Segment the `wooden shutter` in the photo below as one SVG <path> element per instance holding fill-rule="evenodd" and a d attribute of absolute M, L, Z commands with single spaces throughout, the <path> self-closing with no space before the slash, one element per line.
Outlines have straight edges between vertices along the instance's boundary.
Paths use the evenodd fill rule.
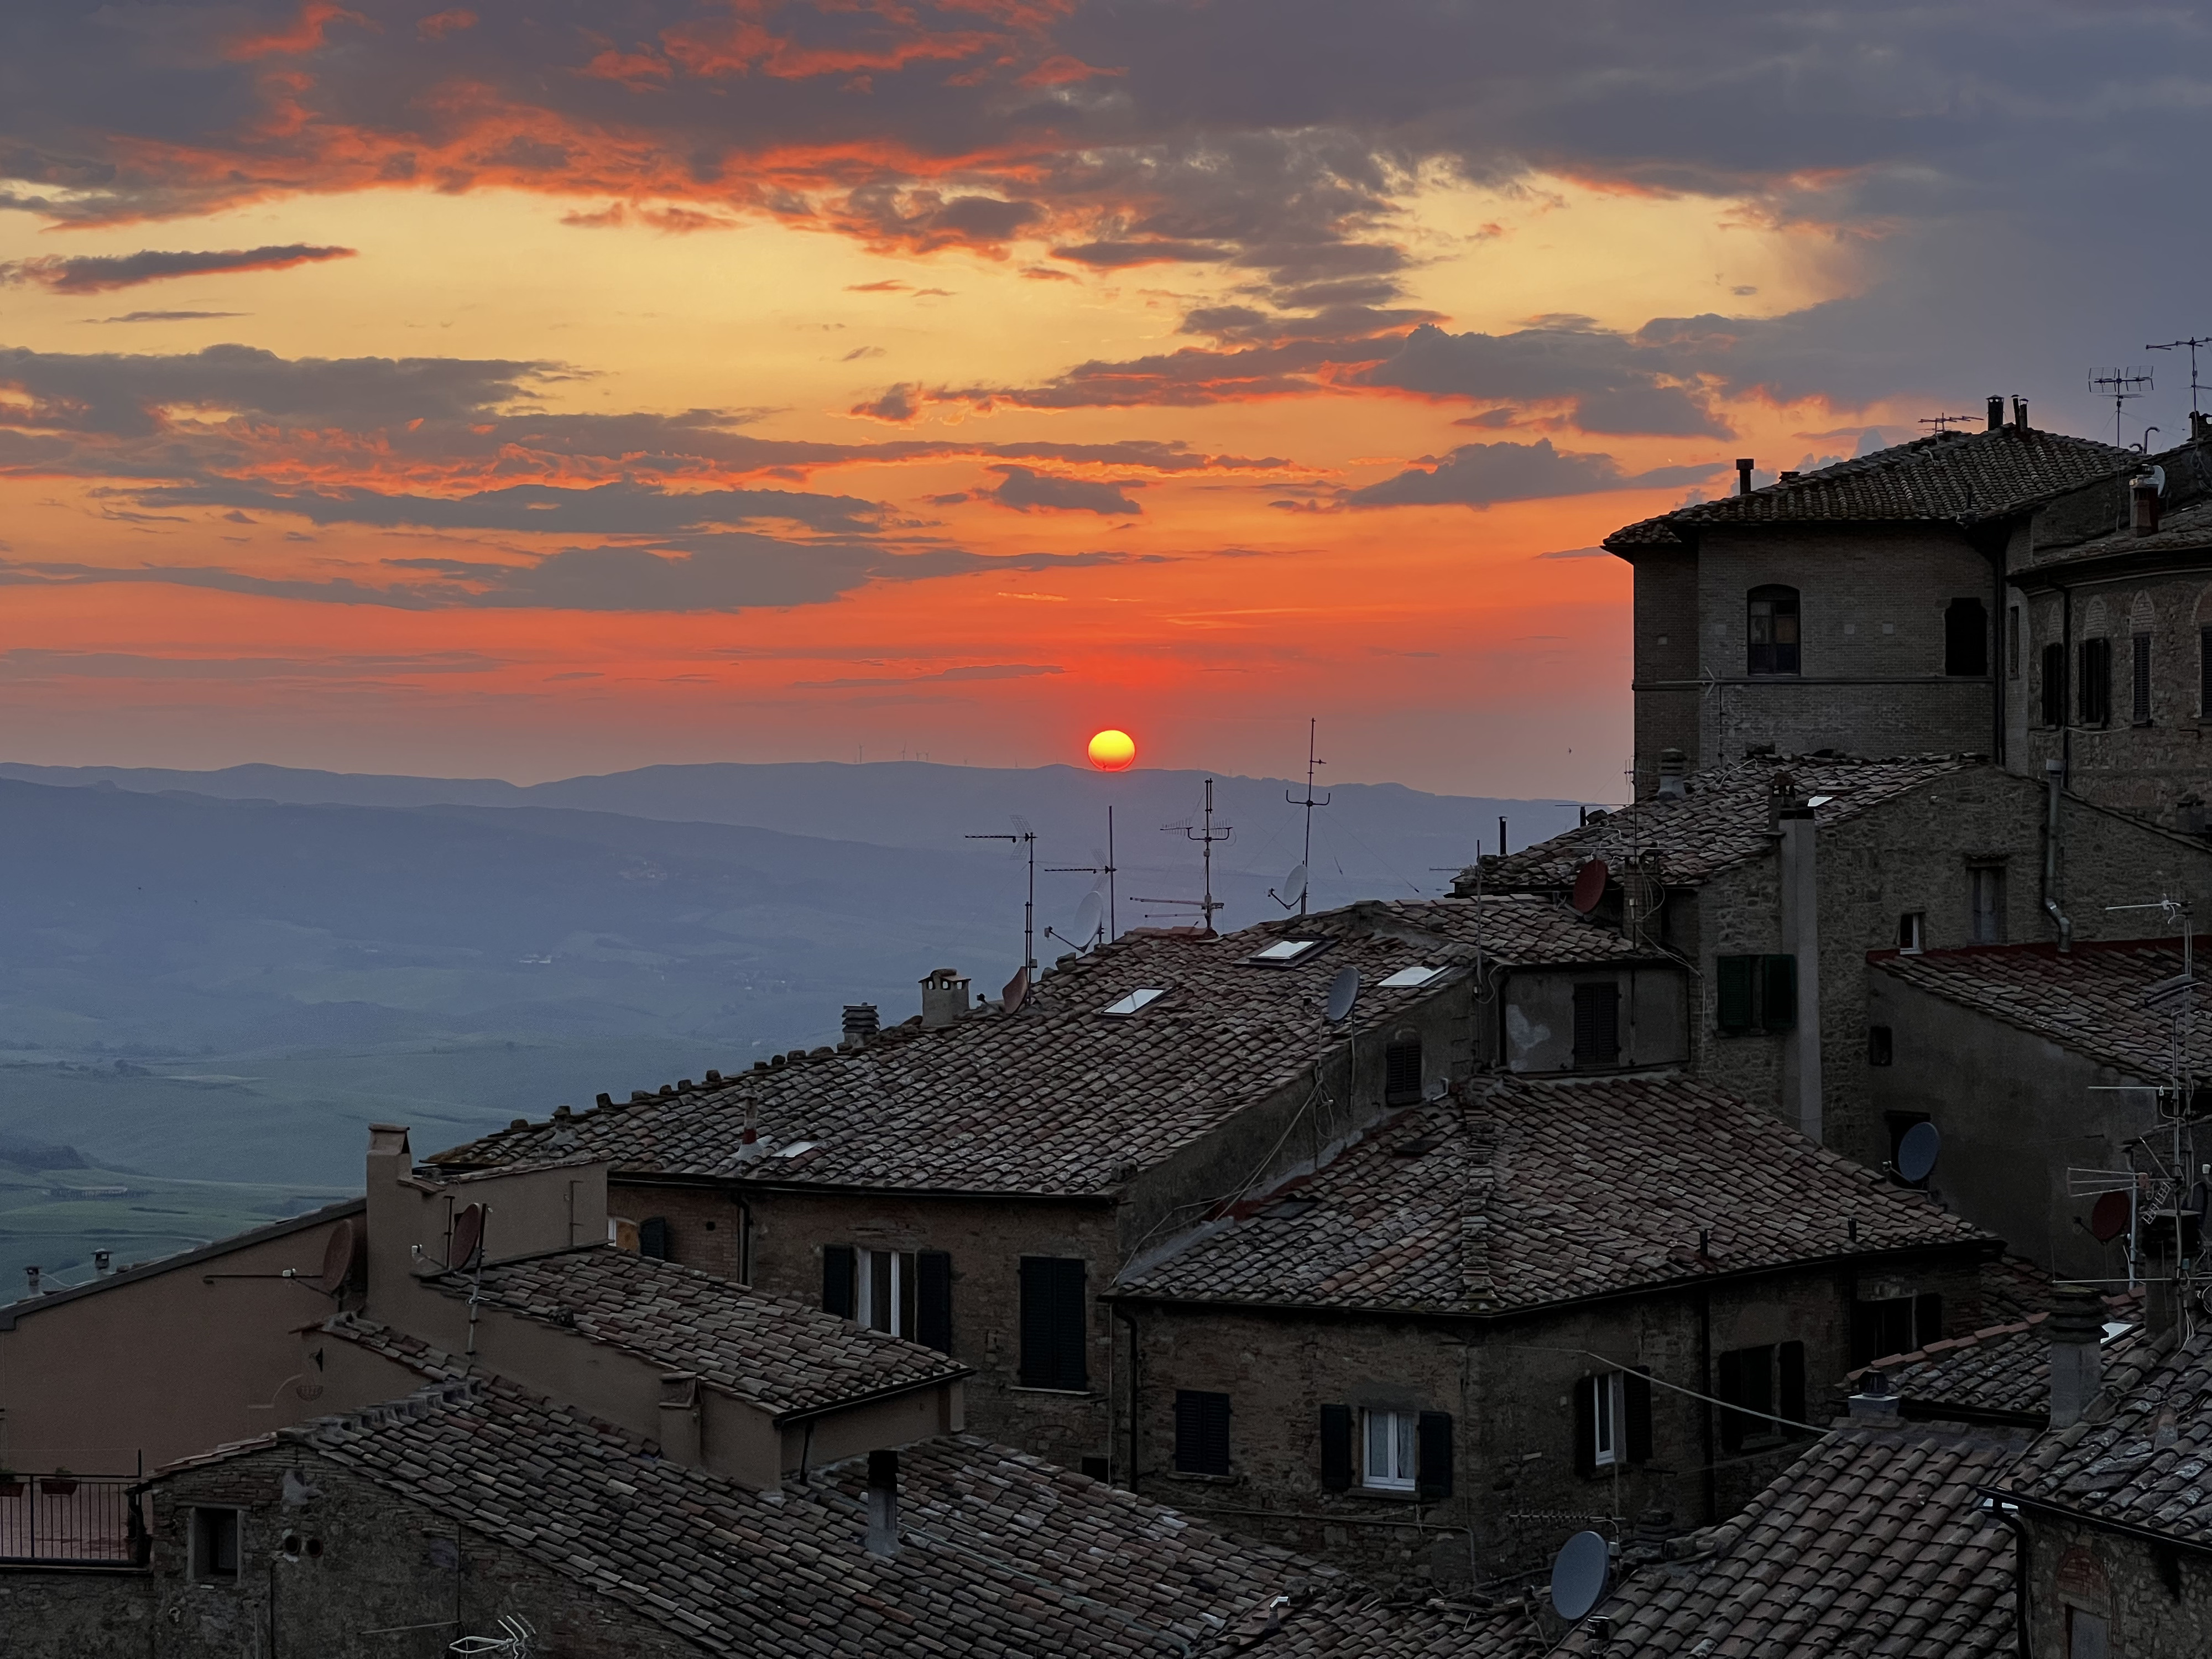
<path fill-rule="evenodd" d="M 822 1304 L 823 1311 L 849 1319 L 856 1316 L 856 1291 L 857 1267 L 855 1249 L 849 1245 L 832 1245 L 823 1248 L 823 1283 Z"/>
<path fill-rule="evenodd" d="M 1588 1478 L 1596 1474 L 1595 1449 L 1596 1378 L 1587 1375 L 1576 1382 L 1573 1392 L 1573 1446 L 1574 1465 L 1577 1474 Z"/>
<path fill-rule="evenodd" d="M 1796 1424 L 1808 1424 L 1805 1346 L 1801 1340 L 1782 1343 L 1778 1353 L 1779 1400 L 1775 1408 L 1778 1414 Z M 1803 1431 L 1785 1428 L 1784 1433 L 1798 1434 Z"/>
<path fill-rule="evenodd" d="M 1452 1496 L 1454 1468 L 1452 1418 L 1446 1413 L 1422 1412 L 1417 1420 L 1417 1494 L 1423 1501 L 1438 1501 Z"/>
<path fill-rule="evenodd" d="M 1574 987 L 1573 1059 L 1577 1066 L 1610 1067 L 1619 1064 L 1619 986 L 1616 981 L 1583 982 Z"/>
<path fill-rule="evenodd" d="M 1175 1398 L 1175 1468 L 1179 1473 L 1226 1476 L 1231 1472 L 1230 1457 L 1231 1397 L 1224 1394 L 1203 1391 L 1178 1390 Z"/>
<path fill-rule="evenodd" d="M 2151 719 L 2152 641 L 2148 634 L 2135 634 L 2131 641 L 2131 721 L 2136 724 L 2148 724 Z"/>
<path fill-rule="evenodd" d="M 1079 1258 L 1023 1257 L 1020 1262 L 1020 1384 L 1025 1387 L 1077 1390 L 1087 1388 L 1085 1262 Z"/>
<path fill-rule="evenodd" d="M 1794 955 L 1769 955 L 1760 958 L 1760 1004 L 1759 1023 L 1766 1032 L 1779 1033 L 1793 1030 L 1797 1020 L 1797 963 Z"/>
<path fill-rule="evenodd" d="M 1943 1335 L 1943 1299 L 1940 1293 L 1926 1292 L 1914 1297 L 1914 1347 L 1924 1347 L 1930 1342 L 1941 1340 Z"/>
<path fill-rule="evenodd" d="M 2069 700 L 2067 681 L 2067 654 L 2063 643 L 2046 644 L 2042 652 L 2041 723 L 2047 727 L 2064 726 Z M 2212 647 L 2208 647 L 2206 674 L 2208 687 L 2212 687 Z"/>
<path fill-rule="evenodd" d="M 653 1259 L 665 1261 L 672 1260 L 670 1224 L 665 1218 L 653 1217 L 641 1221 L 639 1230 L 639 1249 L 641 1255 Z"/>
<path fill-rule="evenodd" d="M 1719 1399 L 1732 1405 L 1743 1401 L 1741 1353 L 1732 1352 L 1718 1355 L 1717 1394 Z M 1723 1450 L 1732 1454 L 1741 1450 L 1745 1436 L 1746 1419 L 1741 1413 L 1724 1406 L 1721 1413 L 1720 1431 Z"/>
<path fill-rule="evenodd" d="M 1352 1484 L 1352 1412 L 1346 1405 L 1324 1405 L 1320 1408 L 1321 1479 L 1324 1491 L 1345 1492 Z"/>
<path fill-rule="evenodd" d="M 918 1251 L 914 1256 L 916 1284 L 915 1341 L 949 1355 L 952 1351 L 951 1314 L 951 1278 L 949 1253 L 940 1251 Z"/>
<path fill-rule="evenodd" d="M 1754 989 L 1757 957 L 1744 956 L 1723 956 L 1717 958 L 1717 1024 L 1722 1033 L 1734 1035 L 1749 1031 L 1755 1026 Z"/>
<path fill-rule="evenodd" d="M 1855 1301 L 1851 1307 L 1850 1338 L 1850 1362 L 1851 1369 L 1858 1369 L 1882 1354 L 1879 1347 L 1880 1329 L 1877 1304 L 1863 1301 Z"/>
<path fill-rule="evenodd" d="M 1388 1045 L 1385 1050 L 1385 1103 L 1389 1104 L 1413 1103 L 1421 1098 L 1423 1079 L 1422 1045 L 1417 1041 Z"/>
<path fill-rule="evenodd" d="M 1625 1453 L 1628 1462 L 1644 1463 L 1653 1457 L 1653 1389 L 1648 1369 L 1639 1368 L 1624 1375 Z"/>

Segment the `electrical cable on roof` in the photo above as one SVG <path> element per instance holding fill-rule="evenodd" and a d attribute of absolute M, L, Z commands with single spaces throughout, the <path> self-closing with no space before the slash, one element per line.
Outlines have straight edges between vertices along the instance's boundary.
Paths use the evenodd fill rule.
<path fill-rule="evenodd" d="M 1800 1422 L 1768 1413 L 1761 1412 L 1668 1382 L 1650 1373 L 1638 1370 L 1607 1356 L 1584 1349 L 1527 1344 L 1509 1344 L 1498 1346 L 1530 1351 L 1565 1353 L 1592 1359 L 1620 1374 L 1638 1376 L 1650 1384 L 1740 1413 L 1825 1437 L 1832 1428 Z"/>

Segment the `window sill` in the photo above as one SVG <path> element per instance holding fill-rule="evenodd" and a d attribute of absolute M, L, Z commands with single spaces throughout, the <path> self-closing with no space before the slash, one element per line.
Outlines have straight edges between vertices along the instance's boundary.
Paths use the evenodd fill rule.
<path fill-rule="evenodd" d="M 1347 1489 L 1343 1495 L 1349 1498 L 1412 1505 L 1421 1502 L 1418 1491 L 1413 1489 L 1387 1488 L 1357 1486 Z"/>
<path fill-rule="evenodd" d="M 1009 1388 L 1010 1393 L 1048 1395 L 1070 1399 L 1095 1399 L 1098 1397 L 1096 1391 L 1088 1388 L 1076 1389 L 1055 1389 L 1016 1383 Z"/>
<path fill-rule="evenodd" d="M 1176 1470 L 1170 1470 L 1160 1477 L 1170 1480 L 1194 1484 L 1227 1486 L 1243 1484 L 1243 1476 L 1234 1474 L 1219 1474 Z"/>

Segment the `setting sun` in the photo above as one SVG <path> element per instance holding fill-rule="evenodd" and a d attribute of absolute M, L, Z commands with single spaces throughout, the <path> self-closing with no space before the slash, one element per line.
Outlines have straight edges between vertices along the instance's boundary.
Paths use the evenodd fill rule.
<path fill-rule="evenodd" d="M 1097 732 L 1090 741 L 1087 750 L 1088 757 L 1094 767 L 1103 771 L 1116 772 L 1127 769 L 1133 764 L 1136 752 L 1134 742 L 1127 734 L 1117 729 L 1109 728 Z"/>

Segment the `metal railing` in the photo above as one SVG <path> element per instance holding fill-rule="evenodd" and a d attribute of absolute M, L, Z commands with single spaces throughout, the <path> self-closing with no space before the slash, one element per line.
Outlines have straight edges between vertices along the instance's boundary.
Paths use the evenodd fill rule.
<path fill-rule="evenodd" d="M 0 1565 L 143 1566 L 148 1558 L 149 1540 L 139 1507 L 138 1482 L 133 1476 L 0 1475 Z"/>

